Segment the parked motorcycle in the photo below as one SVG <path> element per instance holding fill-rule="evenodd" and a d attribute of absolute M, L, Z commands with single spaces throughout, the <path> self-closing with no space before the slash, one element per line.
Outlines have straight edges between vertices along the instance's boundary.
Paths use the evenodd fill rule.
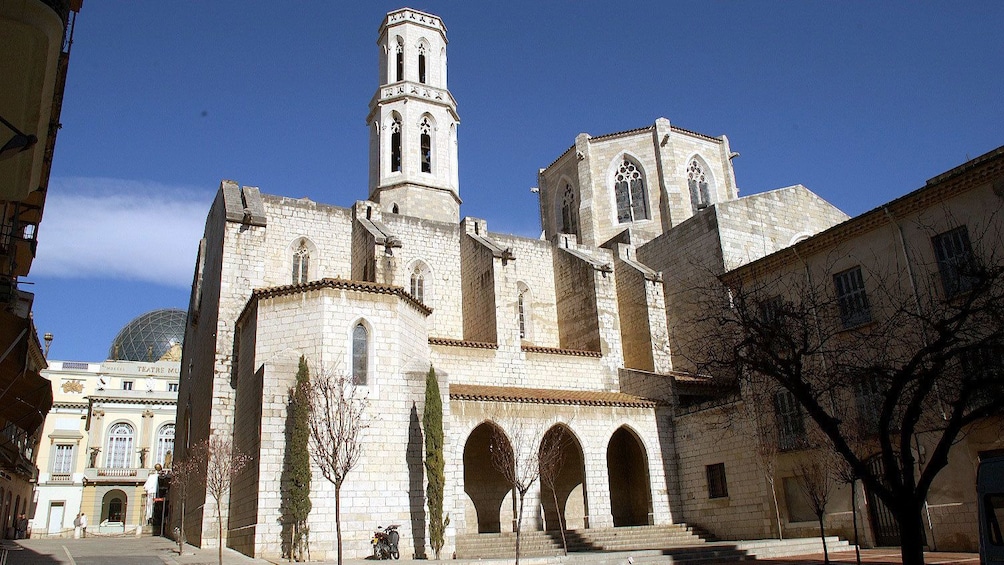
<path fill-rule="evenodd" d="M 374 557 L 378 559 L 399 559 L 400 555 L 398 547 L 399 537 L 398 529 L 400 525 L 390 525 L 384 528 L 378 526 L 373 535 L 372 541 Z"/>

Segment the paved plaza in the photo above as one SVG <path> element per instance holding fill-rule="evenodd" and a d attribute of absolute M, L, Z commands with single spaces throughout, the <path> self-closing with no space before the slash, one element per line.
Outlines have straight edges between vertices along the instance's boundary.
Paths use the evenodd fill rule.
<path fill-rule="evenodd" d="M 186 547 L 185 555 L 178 555 L 177 546 L 170 540 L 158 537 L 91 537 L 86 539 L 34 539 L 2 542 L 3 546 L 9 548 L 6 565 L 209 565 L 217 563 L 217 550 Z M 582 562 L 591 565 L 628 565 L 631 552 L 609 553 L 609 560 L 594 554 L 574 554 L 566 558 L 525 558 L 520 561 L 526 565 L 553 565 Z M 925 556 L 926 565 L 979 564 L 979 555 L 970 553 L 927 552 Z M 899 551 L 894 548 L 862 550 L 862 563 L 896 565 L 901 563 Z M 808 555 L 781 559 L 768 559 L 755 561 L 769 565 L 815 565 L 823 563 L 823 555 Z M 223 555 L 224 565 L 253 564 L 283 564 L 288 562 L 254 559 L 225 548 Z M 451 560 L 454 565 L 505 565 L 513 560 Z M 831 553 L 831 563 L 845 565 L 855 563 L 855 552 Z M 363 565 L 372 561 L 363 559 L 345 559 L 345 565 Z M 396 563 L 414 565 L 416 560 L 402 559 Z M 318 562 L 314 564 L 330 564 L 334 561 Z"/>

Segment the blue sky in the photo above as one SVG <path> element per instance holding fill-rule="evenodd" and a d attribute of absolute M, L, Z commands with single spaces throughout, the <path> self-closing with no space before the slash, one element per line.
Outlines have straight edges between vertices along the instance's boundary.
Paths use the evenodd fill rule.
<path fill-rule="evenodd" d="M 440 15 L 448 28 L 449 88 L 458 102 L 462 215 L 486 218 L 492 231 L 539 236 L 535 174 L 570 146 L 579 132 L 597 135 L 649 125 L 661 116 L 686 129 L 729 137 L 741 195 L 801 183 L 853 216 L 921 186 L 927 179 L 1004 143 L 1004 42 L 999 41 L 1004 2 L 606 2 L 582 0 L 563 2 L 419 2 L 409 6 Z M 197 246 L 209 206 L 222 178 L 260 187 L 262 191 L 345 206 L 367 196 L 367 104 L 378 86 L 376 32 L 386 12 L 403 6 L 392 2 L 148 1 L 91 0 L 79 14 L 45 216 L 38 232 L 38 255 L 23 289 L 36 293 L 34 310 L 38 331 L 55 333 L 50 359 L 102 361 L 116 332 L 132 318 L 157 307 L 186 308 Z"/>

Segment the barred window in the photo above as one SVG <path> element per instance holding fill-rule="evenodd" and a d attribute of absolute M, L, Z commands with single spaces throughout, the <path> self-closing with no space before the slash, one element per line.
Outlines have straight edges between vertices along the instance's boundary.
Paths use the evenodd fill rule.
<path fill-rule="evenodd" d="M 724 463 L 716 463 L 718 464 L 707 465 L 706 470 L 709 498 L 723 498 L 728 497 L 727 483 Z"/>
<path fill-rule="evenodd" d="M 878 429 L 878 423 L 882 408 L 883 398 L 878 382 L 872 378 L 863 378 L 854 384 L 855 403 L 857 410 L 857 419 L 858 433 L 863 436 L 869 436 L 875 434 Z"/>
<path fill-rule="evenodd" d="M 848 328 L 865 323 L 871 320 L 870 308 L 864 285 L 860 266 L 836 274 L 833 276 L 841 320 L 844 328 Z"/>
<path fill-rule="evenodd" d="M 971 272 L 973 265 L 973 254 L 966 226 L 961 227 L 933 236 L 932 241 L 944 292 L 946 298 L 951 298 L 957 295 L 971 290 L 975 282 Z"/>
<path fill-rule="evenodd" d="M 783 451 L 793 450 L 802 447 L 805 436 L 804 416 L 800 407 L 791 392 L 786 390 L 780 390 L 774 396 L 774 406 L 778 437 L 778 448 Z"/>

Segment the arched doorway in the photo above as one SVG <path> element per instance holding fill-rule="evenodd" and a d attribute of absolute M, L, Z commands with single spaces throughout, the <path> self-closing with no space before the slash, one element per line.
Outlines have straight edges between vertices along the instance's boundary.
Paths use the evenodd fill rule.
<path fill-rule="evenodd" d="M 567 426 L 560 424 L 549 429 L 543 437 L 539 451 L 541 496 L 546 530 L 559 530 L 559 519 L 566 529 L 586 527 L 585 519 L 588 515 L 584 476 L 584 459 L 580 443 Z"/>
<path fill-rule="evenodd" d="M 612 516 L 615 527 L 645 525 L 649 524 L 649 517 L 651 509 L 651 496 L 647 456 L 643 445 L 634 433 L 624 426 L 615 431 L 608 444 L 607 453 L 607 465 Z"/>
<path fill-rule="evenodd" d="M 102 521 L 125 523 L 126 521 L 128 499 L 125 493 L 121 490 L 116 489 L 110 491 L 105 494 L 102 500 L 102 507 L 100 519 Z"/>
<path fill-rule="evenodd" d="M 474 504 L 477 515 L 478 533 L 501 533 L 500 509 L 503 501 L 512 488 L 502 473 L 497 470 L 493 462 L 492 449 L 506 449 L 511 453 L 512 447 L 505 435 L 495 423 L 485 422 L 476 427 L 468 437 L 464 450 L 464 484 L 466 493 Z"/>

